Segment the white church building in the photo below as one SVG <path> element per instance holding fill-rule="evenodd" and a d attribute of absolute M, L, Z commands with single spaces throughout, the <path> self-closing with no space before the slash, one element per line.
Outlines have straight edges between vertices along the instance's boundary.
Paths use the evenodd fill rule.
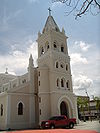
<path fill-rule="evenodd" d="M 73 94 L 72 78 L 70 64 L 70 58 L 68 54 L 67 40 L 68 38 L 65 34 L 64 28 L 62 28 L 62 32 L 59 28 L 51 14 L 49 10 L 49 15 L 47 19 L 44 27 L 42 33 L 39 32 L 37 41 L 38 45 L 38 67 L 34 67 L 34 62 L 31 54 L 29 60 L 28 72 L 22 76 L 18 76 L 10 75 L 7 71 L 3 74 L 2 72 L 0 75 L 0 130 L 13 129 L 19 129 L 32 128 L 37 127 L 42 120 L 46 120 L 50 117 L 56 115 L 65 115 L 70 118 L 76 118 L 78 121 L 77 108 L 77 99 L 74 93 Z"/>

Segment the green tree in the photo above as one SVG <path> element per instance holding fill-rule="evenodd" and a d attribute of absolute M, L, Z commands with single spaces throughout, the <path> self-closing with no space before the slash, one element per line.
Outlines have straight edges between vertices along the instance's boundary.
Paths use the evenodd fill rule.
<path fill-rule="evenodd" d="M 68 15 L 74 12 L 75 16 L 75 18 L 80 17 L 83 15 L 84 15 L 89 12 L 93 15 L 96 15 L 100 13 L 100 1 L 98 0 L 52 0 L 52 2 L 60 2 L 66 5 L 67 6 L 66 11 L 66 15 Z"/>
<path fill-rule="evenodd" d="M 77 100 L 77 104 L 78 108 L 82 113 L 84 117 L 84 121 L 85 119 L 85 110 L 88 110 L 89 112 L 89 100 L 88 99 L 84 99 L 80 97 L 78 97 Z"/>
<path fill-rule="evenodd" d="M 100 118 L 100 97 L 94 97 L 94 101 L 96 102 L 96 108 L 99 116 Z"/>

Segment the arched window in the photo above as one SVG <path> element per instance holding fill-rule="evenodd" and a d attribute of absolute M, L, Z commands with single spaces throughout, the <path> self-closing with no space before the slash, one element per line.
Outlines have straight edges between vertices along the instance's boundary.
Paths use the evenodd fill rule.
<path fill-rule="evenodd" d="M 66 71 L 68 71 L 68 65 L 66 63 Z"/>
<path fill-rule="evenodd" d="M 59 31 L 60 30 L 56 27 L 55 29 L 57 33 Z"/>
<path fill-rule="evenodd" d="M 69 86 L 67 81 L 66 84 L 67 89 Z"/>
<path fill-rule="evenodd" d="M 63 68 L 63 64 L 59 65 L 62 67 L 60 68 Z"/>
<path fill-rule="evenodd" d="M 40 116 L 41 114 L 41 108 L 40 110 Z"/>
<path fill-rule="evenodd" d="M 41 53 L 42 54 L 44 54 L 44 50 L 42 46 Z"/>
<path fill-rule="evenodd" d="M 38 73 L 38 76 L 40 76 L 40 70 Z"/>
<path fill-rule="evenodd" d="M 64 63 L 60 63 L 60 67 L 63 68 L 64 68 Z"/>
<path fill-rule="evenodd" d="M 59 87 L 59 79 L 58 77 L 56 83 L 57 87 Z"/>
<path fill-rule="evenodd" d="M 22 83 L 26 83 L 26 79 L 24 79 L 23 81 L 22 79 Z"/>
<path fill-rule="evenodd" d="M 61 79 L 61 87 L 64 87 L 64 79 Z"/>
<path fill-rule="evenodd" d="M 47 51 L 49 49 L 49 45 L 47 45 Z"/>
<path fill-rule="evenodd" d="M 69 79 L 66 83 L 66 86 L 69 90 Z"/>
<path fill-rule="evenodd" d="M 3 104 L 1 104 L 1 116 L 3 116 Z"/>
<path fill-rule="evenodd" d="M 61 46 L 61 52 L 64 52 L 64 46 Z"/>
<path fill-rule="evenodd" d="M 49 47 L 49 43 L 48 40 L 45 44 L 45 51 L 48 51 Z"/>
<path fill-rule="evenodd" d="M 58 62 L 56 62 L 56 68 L 58 68 Z"/>
<path fill-rule="evenodd" d="M 57 48 L 56 41 L 55 41 L 53 45 L 54 45 L 54 48 Z"/>
<path fill-rule="evenodd" d="M 21 101 L 18 105 L 18 115 L 23 115 L 23 103 Z"/>
<path fill-rule="evenodd" d="M 39 87 L 40 85 L 40 80 L 39 82 Z"/>

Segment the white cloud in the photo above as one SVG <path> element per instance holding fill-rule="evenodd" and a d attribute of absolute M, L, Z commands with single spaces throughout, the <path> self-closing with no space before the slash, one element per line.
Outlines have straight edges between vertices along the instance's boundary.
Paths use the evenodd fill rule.
<path fill-rule="evenodd" d="M 88 50 L 90 47 L 91 46 L 81 41 L 80 42 L 80 46 L 83 51 L 88 51 Z"/>
<path fill-rule="evenodd" d="M 77 95 L 85 95 L 86 97 L 86 90 L 87 88 L 88 94 L 89 96 L 93 95 L 98 96 L 100 96 L 100 80 L 99 76 L 100 70 L 99 68 L 100 64 L 99 56 L 100 58 L 99 50 L 96 45 L 97 44 L 88 44 L 87 42 L 81 41 L 75 41 L 75 42 L 71 44 L 69 48 L 70 48 L 70 52 L 72 71 L 73 83 L 74 93 Z"/>
<path fill-rule="evenodd" d="M 94 94 L 95 94 L 95 90 L 93 88 L 93 80 L 89 78 L 85 75 L 76 75 L 78 76 L 74 76 L 73 81 L 73 89 L 75 94 L 78 95 L 85 95 L 86 96 L 88 94 L 90 96 Z"/>
<path fill-rule="evenodd" d="M 91 87 L 93 83 L 92 79 L 91 79 L 84 75 L 80 75 L 76 78 L 75 76 L 74 83 L 74 89 L 79 89 L 80 90 L 87 89 Z"/>
<path fill-rule="evenodd" d="M 14 73 L 20 74 L 25 73 L 28 66 L 29 61 L 28 58 L 29 60 L 29 55 L 31 54 L 33 55 L 34 63 L 35 67 L 37 64 L 36 60 L 38 56 L 37 45 L 36 41 L 35 43 L 34 41 L 26 50 L 25 52 L 16 50 L 12 51 L 12 54 L 3 56 L 1 54 L 0 57 L 0 63 L 1 61 L 0 67 L 0 71 L 3 72 L 4 72 L 6 67 L 8 68 L 8 72 L 11 73 L 16 74 Z"/>
<path fill-rule="evenodd" d="M 70 53 L 71 63 L 71 64 L 75 64 L 80 63 L 87 64 L 88 62 L 86 58 L 85 57 L 81 57 L 83 56 L 79 53 L 72 53 L 71 55 Z"/>
<path fill-rule="evenodd" d="M 75 43 L 76 47 L 82 48 L 81 49 L 82 51 L 87 52 L 90 47 L 90 44 L 86 43 L 82 41 L 76 41 Z"/>
<path fill-rule="evenodd" d="M 37 66 L 37 62 L 38 54 L 38 46 L 36 42 L 33 42 L 31 46 L 30 44 L 30 46 L 27 50 L 27 53 L 31 53 L 33 56 L 34 61 L 34 65 Z"/>

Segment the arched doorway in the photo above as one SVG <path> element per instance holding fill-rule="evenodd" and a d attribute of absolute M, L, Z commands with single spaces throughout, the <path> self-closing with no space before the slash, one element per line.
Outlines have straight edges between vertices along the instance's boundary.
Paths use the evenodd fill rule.
<path fill-rule="evenodd" d="M 60 111 L 61 115 L 67 115 L 65 116 L 69 117 L 69 113 L 68 106 L 66 102 L 62 101 L 60 105 Z"/>

